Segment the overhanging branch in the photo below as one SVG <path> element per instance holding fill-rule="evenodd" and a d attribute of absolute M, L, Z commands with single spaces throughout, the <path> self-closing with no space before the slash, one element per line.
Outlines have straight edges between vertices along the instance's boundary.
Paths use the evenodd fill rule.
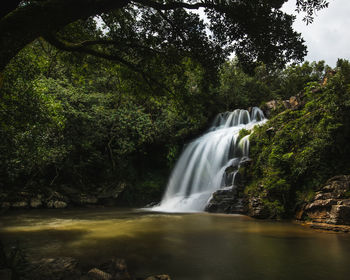
<path fill-rule="evenodd" d="M 172 94 L 172 93 L 166 86 L 155 79 L 142 70 L 140 66 L 131 62 L 130 62 L 115 54 L 110 54 L 106 53 L 90 48 L 93 45 L 97 44 L 92 42 L 103 42 L 107 44 L 107 42 L 110 44 L 115 43 L 114 41 L 100 40 L 90 41 L 86 41 L 79 43 L 73 43 L 62 40 L 58 38 L 52 34 L 46 34 L 43 38 L 49 43 L 59 49 L 66 51 L 72 52 L 76 52 L 88 54 L 96 57 L 105 59 L 111 61 L 115 61 L 124 65 L 133 71 L 141 75 L 142 77 L 150 87 L 152 90 L 152 83 L 157 85 Z"/>

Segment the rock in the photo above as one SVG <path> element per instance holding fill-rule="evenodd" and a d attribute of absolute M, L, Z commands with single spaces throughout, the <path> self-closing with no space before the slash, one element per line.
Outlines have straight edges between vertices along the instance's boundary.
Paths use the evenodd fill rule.
<path fill-rule="evenodd" d="M 47 202 L 47 207 L 50 208 L 58 208 L 56 209 L 66 208 L 68 206 L 66 202 L 62 201 L 55 201 L 51 200 Z"/>
<path fill-rule="evenodd" d="M 112 279 L 112 275 L 96 268 L 93 268 L 87 273 L 88 279 L 95 280 L 110 280 Z"/>
<path fill-rule="evenodd" d="M 291 96 L 289 100 L 289 102 L 290 108 L 294 110 L 299 108 L 303 105 L 300 98 L 297 96 Z"/>
<path fill-rule="evenodd" d="M 75 259 L 68 257 L 61 257 L 59 258 L 45 258 L 38 261 L 32 263 L 30 268 L 26 276 L 28 279 L 43 280 L 75 280 L 80 278 L 81 273 L 78 267 L 78 263 Z"/>
<path fill-rule="evenodd" d="M 243 199 L 238 196 L 237 193 L 237 188 L 235 187 L 228 187 L 228 188 L 218 190 L 218 191 L 214 192 L 205 209 L 205 211 L 213 213 L 225 213 L 238 214 L 242 214 L 246 212 L 243 203 Z"/>
<path fill-rule="evenodd" d="M 269 118 L 272 112 L 276 111 L 278 109 L 278 105 L 279 105 L 277 100 L 272 100 L 268 102 L 267 102 L 263 105 L 261 109 L 262 109 L 263 112 L 266 117 Z"/>
<path fill-rule="evenodd" d="M 267 102 L 266 101 L 265 105 L 267 109 L 272 110 L 276 110 L 278 105 L 278 101 L 274 100 L 271 101 Z"/>
<path fill-rule="evenodd" d="M 43 204 L 41 199 L 39 198 L 32 198 L 30 201 L 30 207 L 33 208 L 40 208 L 42 205 Z"/>
<path fill-rule="evenodd" d="M 12 203 L 12 207 L 15 208 L 24 208 L 28 207 L 28 202 L 26 201 L 20 201 Z"/>
<path fill-rule="evenodd" d="M 346 225 L 350 225 L 350 206 L 338 205 L 333 205 L 331 210 L 330 212 L 329 219 L 327 222 L 327 223 L 334 224 Z"/>
<path fill-rule="evenodd" d="M 170 276 L 169 275 L 165 275 L 166 274 L 162 275 L 159 275 L 147 277 L 145 280 L 171 280 Z"/>
<path fill-rule="evenodd" d="M 350 200 L 349 196 L 350 188 L 350 176 L 346 175 L 334 176 L 326 182 L 315 195 L 312 200 L 304 205 L 297 213 L 296 218 L 302 220 L 308 220 L 313 223 L 340 225 L 350 225 Z"/>
<path fill-rule="evenodd" d="M 261 198 L 257 196 L 252 196 L 254 197 L 250 197 L 248 203 L 248 212 L 249 216 L 256 218 L 263 219 L 269 218 L 270 214 L 264 203 L 263 203 Z"/>
<path fill-rule="evenodd" d="M 159 202 L 152 202 L 148 204 L 144 207 L 146 208 L 149 208 L 157 206 L 161 203 Z"/>
<path fill-rule="evenodd" d="M 330 210 L 331 206 L 337 204 L 338 201 L 335 199 L 333 199 L 329 198 L 331 199 L 320 200 L 316 200 L 313 202 L 305 206 L 306 211 L 307 210 L 310 210 L 316 208 L 326 208 Z"/>
<path fill-rule="evenodd" d="M 0 269 L 0 279 L 3 280 L 11 280 L 12 278 L 12 270 L 10 269 Z"/>

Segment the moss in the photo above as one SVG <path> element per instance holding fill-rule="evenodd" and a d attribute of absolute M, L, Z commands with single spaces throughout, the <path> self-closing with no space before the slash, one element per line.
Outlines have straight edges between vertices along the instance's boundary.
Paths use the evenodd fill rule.
<path fill-rule="evenodd" d="M 248 135 L 250 135 L 251 131 L 246 129 L 241 129 L 239 132 L 239 136 L 238 138 L 239 140 Z"/>
<path fill-rule="evenodd" d="M 263 126 L 255 128 L 250 138 L 251 147 L 250 156 L 253 160 L 250 170 L 250 181 L 247 190 L 248 195 L 259 193 L 272 216 L 281 217 L 291 216 L 297 207 L 304 202 L 308 201 L 316 189 L 330 177 L 339 174 L 347 174 L 350 170 L 350 164 L 346 155 L 350 153 L 350 133 L 350 118 L 348 113 L 350 109 L 350 96 L 349 71 L 338 69 L 337 73 L 328 79 L 328 83 L 324 86 L 314 83 L 309 84 L 305 91 L 304 99 L 305 105 L 295 110 L 288 109 L 272 118 Z M 273 135 L 267 131 L 271 127 L 275 128 Z M 348 68 L 343 66 L 344 70 Z"/>

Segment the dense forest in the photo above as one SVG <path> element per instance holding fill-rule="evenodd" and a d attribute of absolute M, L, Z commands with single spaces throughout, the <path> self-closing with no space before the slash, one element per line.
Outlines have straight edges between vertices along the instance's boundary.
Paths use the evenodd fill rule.
<path fill-rule="evenodd" d="M 82 191 L 92 191 L 99 188 L 117 188 L 122 184 L 127 186 L 124 199 L 133 205 L 141 204 L 159 200 L 171 168 L 184 143 L 205 129 L 215 114 L 223 111 L 260 105 L 265 101 L 276 99 L 283 100 L 300 92 L 308 83 L 319 82 L 329 68 L 323 62 L 289 66 L 284 70 L 270 71 L 263 63 L 254 69 L 254 73 L 246 74 L 239 65 L 236 59 L 222 64 L 216 76 L 206 77 L 206 72 L 203 67 L 190 58 L 185 58 L 173 69 L 168 68 L 160 73 L 164 87 L 145 85 L 144 80 L 125 66 L 92 57 L 63 52 L 56 49 L 39 39 L 21 51 L 6 69 L 2 86 L 1 113 L 1 188 L 16 192 L 22 191 L 39 192 L 47 187 L 58 189 L 66 186 L 77 188 Z"/>
<path fill-rule="evenodd" d="M 145 7 L 136 9 L 131 4 L 122 11 L 76 21 L 63 28 L 56 36 L 46 35 L 35 40 L 21 50 L 11 61 L 2 73 L 1 88 L 1 172 L 0 189 L 15 196 L 22 191 L 37 193 L 72 188 L 86 193 L 113 189 L 122 191 L 119 203 L 123 205 L 142 205 L 159 200 L 171 169 L 184 144 L 205 130 L 212 119 L 217 113 L 229 110 L 259 106 L 270 100 L 283 100 L 295 95 L 321 81 L 331 69 L 324 62 L 284 65 L 289 59 L 300 59 L 305 51 L 299 36 L 288 28 L 292 19 L 280 14 L 275 20 L 287 22 L 274 32 L 275 39 L 283 41 L 286 36 L 293 38 L 293 45 L 274 45 L 270 43 L 271 49 L 263 50 L 257 45 L 235 45 L 236 57 L 228 61 L 227 55 L 233 46 L 222 41 L 224 36 L 242 36 L 244 31 L 237 29 L 233 35 L 209 12 L 216 41 L 210 41 L 205 35 L 205 25 L 196 14 L 186 12 L 182 9 L 175 9 L 165 14 L 155 8 Z M 62 42 L 58 38 L 67 38 L 84 43 L 84 47 Z M 99 55 L 110 47 L 102 42 L 108 40 L 112 42 L 109 56 Z M 267 10 L 256 11 L 254 6 L 253 12 L 259 12 L 262 21 Z M 102 44 L 97 48 L 87 48 L 98 41 Z M 347 61 L 340 61 L 338 67 L 346 67 Z M 253 22 L 245 22 L 247 32 Z M 300 10 L 308 7 L 300 3 Z M 254 61 L 253 52 L 259 57 Z M 16 10 L 7 16 L 15 16 Z M 284 52 L 285 47 L 289 49 L 289 53 Z M 262 38 L 263 34 L 259 33 L 258 38 Z"/>
<path fill-rule="evenodd" d="M 273 100 L 278 105 L 269 117 L 273 117 L 268 125 L 278 131 L 271 137 L 263 126 L 252 137 L 252 157 L 254 162 L 247 194 L 262 192 L 261 186 L 268 191 L 263 200 L 271 211 L 270 216 L 288 216 L 302 199 L 337 172 L 346 173 L 348 167 L 339 148 L 346 146 L 347 138 L 340 137 L 348 123 L 345 113 L 347 109 L 348 62 L 341 59 L 333 70 L 322 61 L 298 63 L 307 52 L 302 39 L 292 28 L 293 17 L 277 10 L 285 1 L 261 1 L 261 5 L 239 2 L 225 3 L 206 1 L 196 3 L 145 1 L 126 1 L 117 7 L 91 0 L 89 8 L 77 10 L 79 0 L 72 8 L 72 13 L 57 19 L 52 26 L 43 26 L 48 16 L 64 9 L 67 1 L 18 1 L 17 5 L 4 11 L 0 25 L 2 53 L 1 94 L 0 186 L 4 201 L 15 201 L 20 193 L 49 195 L 54 192 L 79 192 L 87 195 L 114 192 L 118 198 L 117 205 L 140 206 L 159 201 L 171 170 L 183 147 L 189 140 L 203 132 L 217 113 L 255 106 L 264 107 L 266 102 Z M 311 24 L 315 12 L 329 5 L 324 1 L 297 1 L 297 9 L 306 13 L 304 20 Z M 283 100 L 303 95 L 303 106 L 278 114 L 286 108 L 281 105 Z M 27 26 L 26 19 L 36 14 L 39 8 L 46 10 L 48 15 Z M 205 9 L 209 25 L 191 10 L 201 7 Z M 21 19 L 21 25 L 8 26 L 17 19 Z M 305 127 L 310 130 L 308 134 L 314 141 L 304 136 Z M 236 57 L 228 58 L 234 49 Z M 10 49 L 5 46 L 10 42 L 14 45 Z M 244 10 L 244 18 L 238 14 Z M 28 36 L 22 34 L 30 29 Z M 325 78 L 329 80 L 320 85 Z"/>
<path fill-rule="evenodd" d="M 19 0 L 0 2 L 0 279 L 36 279 L 125 279 L 168 280 L 167 269 L 178 279 L 237 279 L 231 275 L 243 275 L 241 279 L 311 279 L 317 270 L 319 279 L 347 279 L 333 278 L 341 265 L 343 275 L 348 275 L 348 237 L 333 238 L 314 234 L 287 221 L 291 219 L 318 229 L 350 233 L 350 61 L 340 57 L 333 68 L 324 61 L 304 61 L 308 48 L 301 34 L 292 29 L 296 18 L 281 9 L 287 0 L 37 0 Z M 182 206 L 204 194 L 205 206 L 184 211 L 160 208 L 175 174 L 178 178 L 171 198 L 179 198 Z M 303 16 L 304 24 L 313 24 L 314 17 L 330 4 L 325 0 L 295 0 L 295 11 Z M 210 137 L 222 139 L 202 145 L 212 132 Z M 338 266 L 327 263 L 333 253 Z M 124 257 L 135 274 L 128 272 L 125 261 Z M 246 215 L 214 215 L 206 212 Z M 173 172 L 180 163 L 182 173 Z M 190 160 L 181 162 L 184 153 Z M 188 251 L 194 254 L 189 262 Z M 250 217 L 271 220 L 260 221 Z M 324 246 L 334 246 L 327 251 Z"/>

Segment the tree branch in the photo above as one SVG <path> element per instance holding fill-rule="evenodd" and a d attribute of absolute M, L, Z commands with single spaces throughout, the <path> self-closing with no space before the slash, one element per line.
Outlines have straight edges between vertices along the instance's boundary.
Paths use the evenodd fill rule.
<path fill-rule="evenodd" d="M 172 94 L 172 93 L 166 86 L 155 79 L 142 70 L 140 66 L 130 62 L 115 54 L 110 54 L 98 51 L 89 47 L 93 41 L 87 41 L 81 43 L 76 44 L 64 41 L 58 38 L 52 34 L 48 34 L 43 37 L 46 41 L 54 46 L 59 49 L 66 51 L 74 52 L 78 52 L 88 54 L 97 57 L 112 61 L 115 61 L 124 65 L 133 71 L 141 75 L 143 79 L 144 79 L 151 89 L 153 89 L 152 84 L 153 83 L 164 89 Z"/>
<path fill-rule="evenodd" d="M 140 4 L 144 6 L 146 6 L 159 10 L 172 10 L 180 8 L 190 9 L 209 8 L 213 8 L 217 6 L 217 4 L 213 4 L 213 1 L 199 1 L 195 3 L 192 4 L 184 2 L 178 2 L 162 3 L 150 0 L 132 0 L 132 2 Z"/>

